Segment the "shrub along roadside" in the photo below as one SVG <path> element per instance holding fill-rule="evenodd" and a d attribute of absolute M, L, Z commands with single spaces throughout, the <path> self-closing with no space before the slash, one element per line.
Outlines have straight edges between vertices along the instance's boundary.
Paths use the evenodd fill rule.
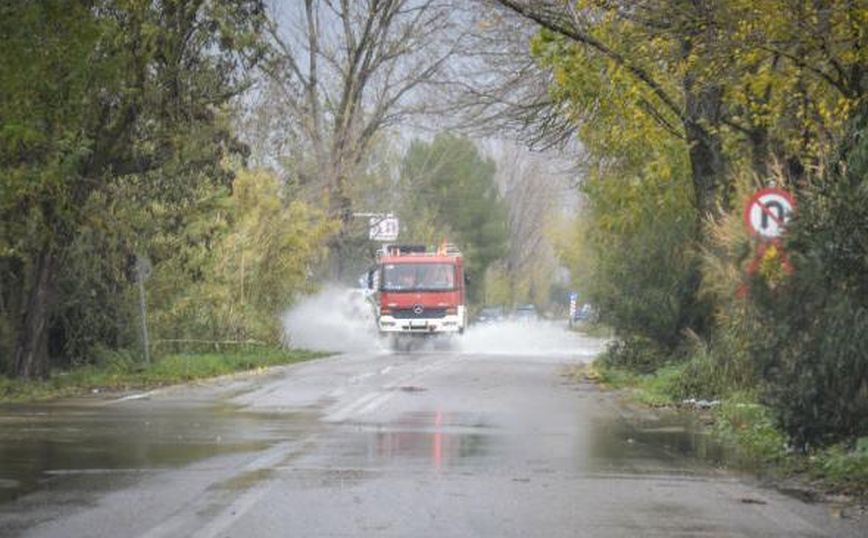
<path fill-rule="evenodd" d="M 227 352 L 183 353 L 168 355 L 147 366 L 135 361 L 131 355 L 115 353 L 96 364 L 84 366 L 65 371 L 57 371 L 47 380 L 32 380 L 12 379 L 0 376 L 0 402 L 16 402 L 45 400 L 86 394 L 98 390 L 114 391 L 152 388 L 245 371 L 290 364 L 324 356 L 327 354 L 302 350 L 291 350 L 268 347 Z"/>
<path fill-rule="evenodd" d="M 754 391 L 738 391 L 730 393 L 709 411 L 703 411 L 711 420 L 709 432 L 717 441 L 734 450 L 733 465 L 758 470 L 761 474 L 782 477 L 799 477 L 813 481 L 818 488 L 825 491 L 849 494 L 863 498 L 868 496 L 868 437 L 862 437 L 850 442 L 842 442 L 823 448 L 816 448 L 803 453 L 791 449 L 787 443 L 787 435 L 776 424 L 772 410 L 759 402 L 759 395 Z M 618 366 L 608 364 L 605 354 L 579 374 L 610 389 L 624 391 L 629 401 L 641 405 L 657 408 L 696 410 L 681 404 L 685 397 L 683 377 L 689 370 L 690 363 L 671 364 L 651 373 L 643 374 Z"/>

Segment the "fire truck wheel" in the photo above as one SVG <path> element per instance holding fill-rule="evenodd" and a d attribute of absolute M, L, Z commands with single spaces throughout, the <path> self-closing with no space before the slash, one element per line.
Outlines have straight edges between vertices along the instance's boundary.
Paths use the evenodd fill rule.
<path fill-rule="evenodd" d="M 390 349 L 394 352 L 408 352 L 411 350 L 412 344 L 411 338 L 405 337 L 400 336 L 402 335 L 392 335 L 389 341 L 389 345 Z"/>

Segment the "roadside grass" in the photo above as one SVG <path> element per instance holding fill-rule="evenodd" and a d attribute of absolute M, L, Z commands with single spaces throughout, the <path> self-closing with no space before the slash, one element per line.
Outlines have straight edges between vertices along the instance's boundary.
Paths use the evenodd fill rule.
<path fill-rule="evenodd" d="M 607 366 L 600 361 L 596 361 L 593 365 L 598 381 L 609 388 L 626 391 L 630 401 L 652 407 L 663 407 L 677 404 L 674 395 L 674 385 L 685 368 L 681 365 L 673 365 L 664 367 L 651 374 L 640 374 L 624 369 Z"/>
<path fill-rule="evenodd" d="M 582 334 L 589 337 L 604 338 L 611 338 L 614 336 L 614 332 L 612 328 L 604 324 L 585 321 L 578 321 L 571 326 L 571 330 Z"/>
<path fill-rule="evenodd" d="M 787 438 L 775 425 L 770 410 L 759 403 L 756 395 L 749 392 L 738 392 L 723 400 L 720 406 L 714 412 L 714 425 L 712 431 L 715 437 L 736 448 L 740 460 L 752 466 L 779 463 L 783 462 L 787 456 Z"/>
<path fill-rule="evenodd" d="M 807 472 L 813 477 L 846 493 L 868 498 L 868 437 L 861 437 L 850 446 L 845 443 L 838 444 L 823 450 L 808 459 L 808 464 Z"/>
<path fill-rule="evenodd" d="M 318 352 L 265 347 L 261 348 L 224 352 L 180 353 L 167 355 L 147 365 L 135 360 L 130 354 L 113 353 L 101 359 L 98 364 L 83 366 L 67 370 L 57 370 L 46 380 L 21 380 L 0 376 L 0 402 L 15 402 L 47 400 L 91 393 L 95 391 L 117 391 L 152 388 L 241 372 L 295 363 L 328 355 Z"/>
<path fill-rule="evenodd" d="M 709 432 L 715 440 L 732 451 L 736 465 L 773 475 L 801 477 L 810 481 L 817 487 L 828 492 L 843 493 L 863 498 L 868 497 L 868 436 L 799 454 L 788 446 L 786 435 L 776 426 L 771 410 L 760 403 L 757 393 L 750 391 L 736 391 L 725 396 L 713 410 L 698 411 L 709 417 L 710 424 Z M 686 364 L 666 366 L 651 374 L 643 375 L 626 369 L 608 366 L 599 360 L 576 373 L 607 388 L 624 391 L 629 402 L 655 408 L 668 407 L 675 408 L 681 405 L 679 377 L 685 372 Z"/>
<path fill-rule="evenodd" d="M 785 476 L 800 476 L 815 482 L 817 486 L 828 491 L 843 493 L 868 498 L 868 436 L 823 447 L 818 447 L 803 453 L 794 451 L 789 447 L 786 436 L 776 425 L 770 409 L 759 403 L 757 395 L 749 392 L 739 392 L 728 396 L 714 414 L 713 435 L 728 445 L 735 447 L 742 462 Z"/>

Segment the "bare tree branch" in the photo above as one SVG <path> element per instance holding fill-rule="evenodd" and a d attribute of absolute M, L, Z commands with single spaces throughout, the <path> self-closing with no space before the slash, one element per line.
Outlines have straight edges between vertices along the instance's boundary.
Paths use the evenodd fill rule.
<path fill-rule="evenodd" d="M 579 16 L 570 3 L 568 9 L 571 21 L 558 9 L 548 2 L 509 0 L 494 0 L 526 18 L 535 22 L 542 27 L 590 47 L 630 72 L 635 78 L 645 84 L 673 115 L 683 121 L 687 120 L 683 109 L 672 96 L 668 94 L 660 83 L 649 73 L 612 48 L 580 29 Z M 556 6 L 564 6 L 562 2 L 556 2 Z"/>
<path fill-rule="evenodd" d="M 311 171 L 312 192 L 330 191 L 334 214 L 346 214 L 351 204 L 349 184 L 358 173 L 373 139 L 386 126 L 410 115 L 418 115 L 431 109 L 422 93 L 427 86 L 435 87 L 445 82 L 450 57 L 458 48 L 462 32 L 451 10 L 453 0 L 372 0 L 361 2 L 346 0 L 306 0 L 297 4 L 275 2 L 272 11 L 275 22 L 269 30 L 273 59 L 263 71 L 269 82 L 261 91 L 278 93 L 272 100 L 285 106 L 281 117 L 267 118 L 272 127 L 259 130 L 272 141 L 278 133 L 307 151 L 295 151 L 285 165 Z M 279 144 L 286 149 L 291 144 Z"/>

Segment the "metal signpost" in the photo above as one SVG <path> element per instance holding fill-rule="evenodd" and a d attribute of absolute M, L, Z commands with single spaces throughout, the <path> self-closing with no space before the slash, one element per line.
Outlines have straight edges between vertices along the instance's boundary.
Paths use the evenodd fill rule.
<path fill-rule="evenodd" d="M 569 325 L 571 328 L 574 323 L 577 310 L 578 292 L 569 292 Z"/>
<path fill-rule="evenodd" d="M 147 323 L 147 316 L 146 299 L 144 285 L 144 281 L 150 276 L 152 269 L 152 265 L 148 258 L 141 256 L 136 256 L 136 265 L 135 263 L 136 276 L 139 292 L 139 302 L 141 319 L 144 354 L 146 364 L 150 364 L 149 343 L 149 337 Z"/>

